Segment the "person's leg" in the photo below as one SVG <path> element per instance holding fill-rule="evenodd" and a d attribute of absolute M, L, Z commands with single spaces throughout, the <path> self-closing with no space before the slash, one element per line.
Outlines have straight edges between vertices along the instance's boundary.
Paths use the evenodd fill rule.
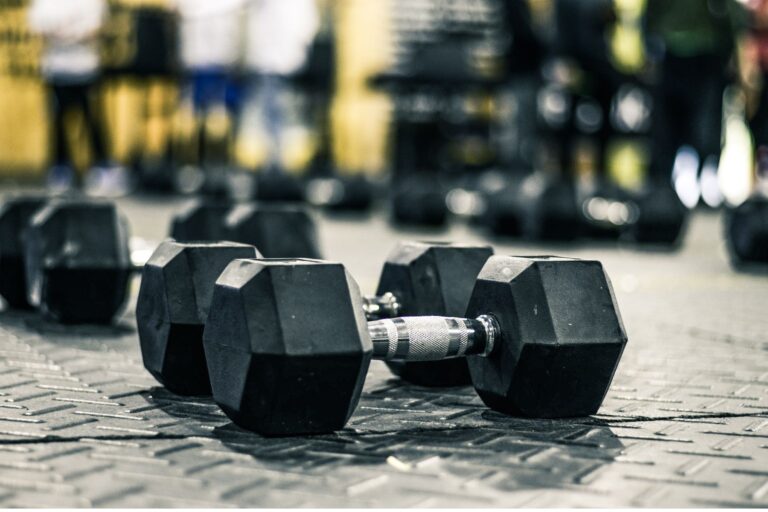
<path fill-rule="evenodd" d="M 716 207 L 720 205 L 723 199 L 717 174 L 720 156 L 722 149 L 722 135 L 723 95 L 727 81 L 725 74 L 726 63 L 718 56 L 704 56 L 695 68 L 700 71 L 696 74 L 691 72 L 696 86 L 688 98 L 691 115 L 690 120 L 692 144 L 699 154 L 701 162 L 699 172 L 699 179 L 702 200 L 709 206 Z"/>
<path fill-rule="evenodd" d="M 726 79 L 724 75 L 725 65 L 721 64 L 722 60 L 719 56 L 709 57 L 698 59 L 700 64 L 694 68 L 700 70 L 690 77 L 691 89 L 687 99 L 690 114 L 689 125 L 692 129 L 690 142 L 699 153 L 703 160 L 710 157 L 719 158 L 722 144 L 722 115 L 723 95 L 726 83 Z"/>
<path fill-rule="evenodd" d="M 64 124 L 65 120 L 65 112 L 71 106 L 69 103 L 69 95 L 67 91 L 67 87 L 53 84 L 51 88 L 50 106 L 51 118 L 54 130 L 54 165 L 64 166 L 71 164 L 68 148 L 68 142 L 66 138 L 66 132 Z"/>
<path fill-rule="evenodd" d="M 596 174 L 599 180 L 607 183 L 610 179 L 608 167 L 607 151 L 610 140 L 614 133 L 611 117 L 611 109 L 613 100 L 617 90 L 609 80 L 605 79 L 599 81 L 595 91 L 595 99 L 601 110 L 602 119 L 600 127 L 595 135 L 596 147 Z"/>
<path fill-rule="evenodd" d="M 77 103 L 83 114 L 85 125 L 93 155 L 93 165 L 86 178 L 85 189 L 88 194 L 100 196 L 121 196 L 127 194 L 132 186 L 130 177 L 126 168 L 113 162 L 109 157 L 104 143 L 102 117 L 99 109 L 94 109 L 91 96 L 95 86 L 94 82 L 77 85 L 73 89 L 73 94 Z"/>
<path fill-rule="evenodd" d="M 216 172 L 220 171 L 222 167 L 229 165 L 229 135 L 231 123 L 227 102 L 228 73 L 224 68 L 209 71 L 208 80 L 208 90 L 204 110 L 204 124 L 208 128 L 213 128 L 213 133 L 205 132 L 206 141 L 205 148 L 205 159 L 208 164 L 216 168 Z"/>
<path fill-rule="evenodd" d="M 74 186 L 76 178 L 72 164 L 72 154 L 66 134 L 66 113 L 74 107 L 73 97 L 69 86 L 52 83 L 51 88 L 50 103 L 51 119 L 53 123 L 55 145 L 52 165 L 48 172 L 47 179 L 47 187 L 54 193 L 66 192 Z"/>
<path fill-rule="evenodd" d="M 752 117 L 749 121 L 749 126 L 754 140 L 755 160 L 756 178 L 760 181 L 768 181 L 768 70 L 764 70 L 762 74 L 762 80 L 757 109 Z"/>
<path fill-rule="evenodd" d="M 188 84 L 188 97 L 190 98 L 194 125 L 190 134 L 190 140 L 192 147 L 189 155 L 196 166 L 203 167 L 204 155 L 203 147 L 204 143 L 204 114 L 206 106 L 207 82 L 207 75 L 204 70 L 196 69 L 191 69 Z"/>
<path fill-rule="evenodd" d="M 669 184 L 677 150 L 685 143 L 685 110 L 682 106 L 677 90 L 677 83 L 681 78 L 680 68 L 672 57 L 668 57 L 662 65 L 662 76 L 653 91 L 651 146 L 651 163 L 649 177 L 649 181 L 658 184 Z"/>
<path fill-rule="evenodd" d="M 264 75 L 262 78 L 262 88 L 265 122 L 266 127 L 272 144 L 268 164 L 272 170 L 278 170 L 282 153 L 282 142 L 281 137 L 282 133 L 283 119 L 282 111 L 280 103 L 280 97 L 283 85 L 280 77 L 273 75 Z"/>
<path fill-rule="evenodd" d="M 96 165 L 106 165 L 109 159 L 106 152 L 103 136 L 102 127 L 102 117 L 99 111 L 94 111 L 91 94 L 96 88 L 95 83 L 88 83 L 80 85 L 73 86 L 73 93 L 80 108 L 83 114 L 86 130 L 93 153 L 94 161 Z"/>
<path fill-rule="evenodd" d="M 223 108 L 224 100 L 224 89 L 223 81 L 218 70 L 208 69 L 195 70 L 194 79 L 194 88 L 193 95 L 196 117 L 199 123 L 198 142 L 199 166 L 204 167 L 211 164 L 212 157 L 210 145 L 211 141 L 206 129 L 211 114 L 218 106 Z"/>
<path fill-rule="evenodd" d="M 749 121 L 750 130 L 754 139 L 754 144 L 755 148 L 762 146 L 768 147 L 768 71 L 764 71 L 762 75 L 762 82 L 759 96 L 757 109 L 752 117 Z"/>

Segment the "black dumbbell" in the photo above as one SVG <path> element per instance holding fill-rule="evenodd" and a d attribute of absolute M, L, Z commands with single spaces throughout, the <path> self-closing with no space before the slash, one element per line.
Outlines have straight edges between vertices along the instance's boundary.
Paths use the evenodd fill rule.
<path fill-rule="evenodd" d="M 668 184 L 652 184 L 648 189 L 636 195 L 630 203 L 635 205 L 636 215 L 632 222 L 626 224 L 622 238 L 638 244 L 652 244 L 673 247 L 678 245 L 681 241 L 687 225 L 688 211 L 681 201 L 673 188 Z"/>
<path fill-rule="evenodd" d="M 668 185 L 653 184 L 644 190 L 631 192 L 622 190 L 617 187 L 604 187 L 597 193 L 592 194 L 583 199 L 582 207 L 585 223 L 584 236 L 604 239 L 615 238 L 637 244 L 648 244 L 667 247 L 676 247 L 681 240 L 687 221 L 687 210 L 678 197 L 675 191 Z"/>
<path fill-rule="evenodd" d="M 615 185 L 602 180 L 585 191 L 583 186 L 578 195 L 581 215 L 584 224 L 582 233 L 585 238 L 601 240 L 618 240 L 628 225 L 635 222 L 639 215 L 637 206 L 631 199 L 630 193 Z"/>
<path fill-rule="evenodd" d="M 391 187 L 391 219 L 397 225 L 407 226 L 442 227 L 448 222 L 448 210 L 446 202 L 446 193 L 436 174 L 422 175 L 414 174 L 406 177 L 399 177 L 393 180 Z"/>
<path fill-rule="evenodd" d="M 358 286 L 341 264 L 312 260 L 233 260 L 216 282 L 204 336 L 204 347 L 215 401 L 236 424 L 265 435 L 322 434 L 343 428 L 359 399 L 371 358 L 406 361 L 440 360 L 467 355 L 474 388 L 487 406 L 502 413 L 540 418 L 574 417 L 594 414 L 602 403 L 627 340 L 609 280 L 599 262 L 550 257 L 511 257 L 492 256 L 480 272 L 464 317 L 408 317 L 366 322 Z"/>
<path fill-rule="evenodd" d="M 33 216 L 25 234 L 25 261 L 28 300 L 45 314 L 63 323 L 106 323 L 111 321 L 125 303 L 130 278 L 134 268 L 130 254 L 128 224 L 113 203 L 84 201 L 62 202 L 55 201 L 48 204 Z"/>
<path fill-rule="evenodd" d="M 136 313 L 144 364 L 159 382 L 178 394 L 205 394 L 210 392 L 206 363 L 202 355 L 202 336 L 214 283 L 231 259 L 260 257 L 254 247 L 238 244 L 204 246 L 166 242 L 160 246 L 147 263 L 143 272 Z M 362 310 L 368 319 L 384 318 L 403 314 L 412 315 L 430 314 L 457 315 L 465 310 L 476 277 L 485 262 L 492 254 L 491 247 L 434 243 L 403 242 L 389 255 L 381 273 L 377 295 L 363 298 Z M 469 372 L 464 359 L 431 362 L 389 362 L 392 371 L 405 380 L 425 386 L 453 386 L 470 384 Z"/>
<path fill-rule="evenodd" d="M 768 264 L 768 197 L 758 191 L 737 207 L 727 209 L 725 215 L 726 240 L 731 262 L 736 267 Z"/>
<path fill-rule="evenodd" d="M 364 175 L 334 175 L 336 176 L 314 178 L 308 182 L 307 191 L 308 201 L 315 206 L 324 208 L 329 211 L 340 212 L 368 212 L 374 203 L 375 195 L 374 185 Z"/>
<path fill-rule="evenodd" d="M 507 186 L 488 195 L 486 202 L 487 210 L 484 216 L 486 223 L 493 234 L 505 236 L 521 236 L 532 240 L 569 241 L 578 238 L 581 232 L 581 219 L 577 205 L 574 187 L 570 180 L 556 176 L 550 176 L 543 173 L 534 173 L 520 180 L 514 180 Z"/>
<path fill-rule="evenodd" d="M 276 202 L 288 202 L 292 203 L 305 201 L 305 194 L 304 185 L 301 178 L 283 171 L 273 170 L 262 171 L 254 176 L 253 196 L 257 201 Z"/>
<path fill-rule="evenodd" d="M 408 316 L 433 315 L 456 316 L 463 314 L 470 297 L 477 275 L 493 252 L 491 247 L 481 245 L 401 242 L 388 256 L 381 273 L 375 297 L 363 297 L 367 320 L 403 315 Z M 471 382 L 465 359 L 449 359 L 442 361 L 415 362 L 399 361 L 387 361 L 390 370 L 404 380 L 419 385 L 437 387 L 467 385 Z M 376 308 L 383 310 L 384 314 L 376 314 Z M 397 308 L 388 307 L 393 303 L 398 304 Z M 378 307 L 380 302 L 385 304 L 384 308 Z"/>
<path fill-rule="evenodd" d="M 24 257 L 23 233 L 35 213 L 48 202 L 48 198 L 41 196 L 31 196 L 12 197 L 7 199 L 0 208 L 0 294 L 10 307 L 16 309 L 28 309 L 32 307 L 27 298 L 27 284 Z"/>
<path fill-rule="evenodd" d="M 128 243 L 128 226 L 124 218 L 111 202 L 62 199 L 49 201 L 39 197 L 20 197 L 7 200 L 0 218 L 0 225 L 4 225 L 0 260 L 15 260 L 15 264 L 1 269 L 0 280 L 7 280 L 11 272 L 17 273 L 9 281 L 4 296 L 11 306 L 17 305 L 37 307 L 47 316 L 64 323 L 105 323 L 111 321 L 122 307 L 127 296 L 128 283 L 133 270 Z M 18 260 L 20 254 L 23 260 L 23 272 L 19 273 Z M 19 300 L 22 282 L 26 303 Z"/>
<path fill-rule="evenodd" d="M 228 240 L 256 246 L 267 257 L 302 257 L 317 258 L 320 254 L 318 247 L 315 225 L 307 209 L 302 205 L 286 203 L 249 203 L 237 204 L 219 201 L 195 201 L 173 217 L 171 228 L 171 237 L 178 241 L 211 241 Z"/>
<path fill-rule="evenodd" d="M 137 326 L 144 366 L 161 383 L 175 393 L 185 395 L 199 395 L 210 394 L 210 384 L 202 344 L 202 337 L 215 281 L 228 263 L 237 258 L 261 258 L 259 252 L 252 246 L 232 242 L 182 243 L 171 240 L 161 243 L 144 266 L 136 309 Z"/>
<path fill-rule="evenodd" d="M 0 280 L 3 296 L 12 308 L 38 307 L 45 313 L 63 322 L 101 322 L 110 320 L 124 302 L 128 279 L 133 268 L 129 254 L 127 224 L 112 203 L 97 201 L 82 201 L 70 199 L 53 199 L 34 195 L 13 197 L 6 200 L 0 212 Z M 89 306 L 80 311 L 82 304 Z"/>

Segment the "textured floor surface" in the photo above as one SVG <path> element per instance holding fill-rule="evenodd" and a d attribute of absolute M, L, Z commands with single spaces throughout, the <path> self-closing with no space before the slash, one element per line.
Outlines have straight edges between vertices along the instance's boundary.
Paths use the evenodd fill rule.
<path fill-rule="evenodd" d="M 684 247 L 675 253 L 640 251 L 607 245 L 584 245 L 573 248 L 494 244 L 497 253 L 533 254 L 545 252 L 602 260 L 612 279 L 630 340 L 604 405 L 597 416 L 569 421 L 534 421 L 509 418 L 486 409 L 470 389 L 429 390 L 401 384 L 379 363 L 373 364 L 361 403 L 345 430 L 333 435 L 286 439 L 264 439 L 233 426 L 209 399 L 181 399 L 157 386 L 141 364 L 131 305 L 117 326 L 64 328 L 30 315 L 0 312 L 0 506 L 7 506 L 467 506 L 768 506 L 768 276 L 733 272 L 726 263 L 718 214 L 699 214 L 693 218 Z M 465 225 L 442 232 L 396 232 L 376 217 L 366 220 L 318 219 L 325 256 L 346 263 L 364 291 L 373 291 L 381 262 L 398 239 L 483 241 Z M 124 200 L 135 234 L 154 240 L 162 239 L 177 201 Z"/>

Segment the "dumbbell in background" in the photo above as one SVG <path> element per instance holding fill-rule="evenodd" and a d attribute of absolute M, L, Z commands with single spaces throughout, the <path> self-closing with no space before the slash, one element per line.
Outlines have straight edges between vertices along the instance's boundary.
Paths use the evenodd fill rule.
<path fill-rule="evenodd" d="M 22 232 L 26 227 L 32 217 L 47 201 L 46 197 L 28 196 L 7 199 L 0 207 L 0 293 L 11 308 L 18 309 L 28 309 L 32 307 L 27 297 L 24 257 L 23 236 Z"/>
<path fill-rule="evenodd" d="M 315 224 L 307 209 L 301 205 L 285 203 L 246 203 L 236 204 L 228 202 L 194 201 L 182 211 L 175 215 L 171 223 L 170 236 L 175 240 L 184 242 L 229 240 L 256 246 L 266 258 L 284 258 L 297 257 L 316 258 L 320 257 Z"/>
<path fill-rule="evenodd" d="M 202 337 L 210 305 L 211 296 L 216 279 L 233 258 L 254 258 L 255 248 L 248 246 L 231 247 L 227 253 L 212 252 L 210 248 L 167 242 L 156 251 L 145 266 L 136 311 L 138 327 L 144 365 L 160 383 L 175 393 L 186 395 L 211 394 L 208 370 L 202 347 Z M 376 295 L 364 297 L 359 309 L 370 319 L 400 315 L 460 315 L 465 310 L 476 276 L 493 251 L 486 246 L 432 243 L 402 242 L 392 251 L 383 267 Z M 392 371 L 406 381 L 429 386 L 453 386 L 470 384 L 469 371 L 463 358 L 441 361 L 419 362 L 389 361 Z"/>
<path fill-rule="evenodd" d="M 65 323 L 108 323 L 124 305 L 131 273 L 135 270 L 130 258 L 128 224 L 113 203 L 101 201 L 84 201 L 60 199 L 51 201 L 44 197 L 22 197 L 6 201 L 0 214 L 0 292 L 11 307 L 22 308 L 36 307 L 48 316 Z"/>
<path fill-rule="evenodd" d="M 725 212 L 725 238 L 731 262 L 737 268 L 764 265 L 768 264 L 768 177 L 761 178 L 763 189 L 758 189 L 748 199 L 738 206 Z"/>
<path fill-rule="evenodd" d="M 131 262 L 128 222 L 113 203 L 102 201 L 48 198 L 44 196 L 20 196 L 7 199 L 0 209 L 0 293 L 12 308 L 23 309 L 38 307 L 45 314 L 63 323 L 109 323 L 125 304 L 131 273 L 140 269 Z M 225 225 L 226 216 L 205 215 L 208 210 L 217 210 L 204 203 L 195 203 L 175 219 L 172 230 L 197 234 L 202 241 L 214 241 L 231 234 L 234 239 L 260 242 L 278 256 L 316 256 L 318 252 L 314 224 L 308 213 L 300 207 L 248 204 L 236 207 L 228 206 L 226 211 L 233 210 L 237 217 Z"/>
<path fill-rule="evenodd" d="M 464 318 L 434 317 L 412 317 L 366 322 L 358 286 L 342 265 L 314 260 L 236 260 L 229 264 L 217 281 L 204 334 L 204 347 L 215 401 L 236 424 L 265 435 L 285 435 L 323 433 L 342 429 L 357 405 L 371 358 L 400 361 L 438 360 L 466 355 L 474 388 L 487 407 L 506 414 L 546 418 L 592 415 L 599 409 L 619 361 L 627 339 L 608 277 L 599 262 L 547 257 L 524 258 L 493 256 L 488 260 L 477 278 Z"/>

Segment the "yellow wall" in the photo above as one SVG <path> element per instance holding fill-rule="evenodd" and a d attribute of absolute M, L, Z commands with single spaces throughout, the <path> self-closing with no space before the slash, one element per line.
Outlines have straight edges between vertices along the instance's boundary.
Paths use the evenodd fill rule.
<path fill-rule="evenodd" d="M 48 150 L 47 112 L 45 106 L 46 91 L 39 80 L 34 78 L 12 78 L 0 75 L 0 175 L 5 176 L 24 177 L 32 173 L 32 178 L 36 177 L 47 162 Z"/>
<path fill-rule="evenodd" d="M 389 17 L 390 4 L 386 1 L 356 0 L 337 0 L 335 4 L 337 67 L 337 91 L 332 104 L 331 118 L 334 159 L 341 173 L 352 173 L 356 172 L 379 173 L 385 169 L 387 160 L 387 141 L 391 104 L 387 95 L 370 89 L 367 84 L 370 77 L 387 68 L 390 62 Z"/>
<path fill-rule="evenodd" d="M 47 159 L 48 140 L 46 98 L 46 92 L 38 76 L 38 61 L 41 44 L 40 40 L 29 33 L 26 23 L 26 10 L 24 6 L 16 7 L 0 4 L 0 33 L 3 37 L 0 43 L 0 176 L 24 177 L 41 170 Z"/>

